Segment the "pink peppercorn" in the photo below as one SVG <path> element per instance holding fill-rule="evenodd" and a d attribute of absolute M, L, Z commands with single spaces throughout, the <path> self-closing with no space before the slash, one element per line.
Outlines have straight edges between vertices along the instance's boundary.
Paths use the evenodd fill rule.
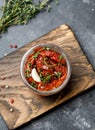
<path fill-rule="evenodd" d="M 10 102 L 11 104 L 14 103 L 14 99 L 12 98 L 10 98 Z"/>
<path fill-rule="evenodd" d="M 3 76 L 0 78 L 3 80 L 5 80 L 5 77 Z"/>
<path fill-rule="evenodd" d="M 14 44 L 14 48 L 17 48 L 19 46 L 15 45 Z"/>
<path fill-rule="evenodd" d="M 10 44 L 10 48 L 13 48 L 13 46 L 14 45 Z"/>

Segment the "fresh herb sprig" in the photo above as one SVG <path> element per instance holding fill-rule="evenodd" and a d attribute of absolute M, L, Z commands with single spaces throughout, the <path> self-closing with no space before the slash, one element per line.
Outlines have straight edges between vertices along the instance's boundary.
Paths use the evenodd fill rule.
<path fill-rule="evenodd" d="M 28 78 L 30 77 L 30 72 L 32 72 L 28 69 L 26 69 L 25 73 L 25 77 Z"/>
<path fill-rule="evenodd" d="M 37 52 L 33 55 L 33 58 L 36 59 L 40 53 L 39 51 Z"/>
<path fill-rule="evenodd" d="M 45 76 L 44 77 L 41 73 L 40 75 L 41 81 L 45 84 L 50 82 L 51 80 L 51 76 L 53 75 L 48 74 Z"/>
<path fill-rule="evenodd" d="M 35 82 L 31 82 L 31 86 L 35 88 L 37 88 L 37 86 Z"/>
<path fill-rule="evenodd" d="M 59 79 L 61 77 L 62 73 L 60 72 L 56 72 L 54 75 Z"/>
<path fill-rule="evenodd" d="M 37 3 L 36 5 L 33 0 L 5 0 L 5 4 L 2 8 L 2 10 L 3 14 L 1 19 L 0 20 L 0 33 L 3 33 L 7 31 L 8 27 L 12 25 L 16 25 L 27 24 L 30 19 L 32 18 L 41 11 L 44 10 L 45 10 L 46 7 L 50 7 L 49 4 L 50 0 L 42 0 L 42 1 Z M 56 2 L 58 0 L 54 0 L 57 4 L 59 2 Z"/>

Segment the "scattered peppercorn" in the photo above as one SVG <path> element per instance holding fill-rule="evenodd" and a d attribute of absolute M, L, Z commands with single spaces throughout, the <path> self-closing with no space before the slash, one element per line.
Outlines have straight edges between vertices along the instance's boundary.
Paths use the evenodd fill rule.
<path fill-rule="evenodd" d="M 10 44 L 10 48 L 13 48 L 13 46 L 14 45 Z"/>
<path fill-rule="evenodd" d="M 0 78 L 3 80 L 5 80 L 5 77 L 3 76 Z"/>
<path fill-rule="evenodd" d="M 3 95 L 3 98 L 5 98 L 5 95 Z"/>
<path fill-rule="evenodd" d="M 11 104 L 14 103 L 14 99 L 13 98 L 9 98 L 11 99 L 9 100 Z"/>
<path fill-rule="evenodd" d="M 15 43 L 15 45 L 10 44 L 10 48 L 17 48 L 18 47 Z"/>
<path fill-rule="evenodd" d="M 1 88 L 5 88 L 4 84 L 3 86 L 2 84 Z"/>
<path fill-rule="evenodd" d="M 14 48 L 17 48 L 19 46 L 15 45 L 14 44 Z"/>

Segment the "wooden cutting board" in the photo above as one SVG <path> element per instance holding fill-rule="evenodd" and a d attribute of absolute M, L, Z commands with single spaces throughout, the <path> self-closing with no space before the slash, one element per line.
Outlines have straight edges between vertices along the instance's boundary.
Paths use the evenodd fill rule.
<path fill-rule="evenodd" d="M 25 123 L 35 118 L 67 100 L 88 89 L 95 85 L 95 73 L 91 65 L 88 61 L 85 55 L 81 49 L 76 38 L 75 38 L 74 34 L 70 28 L 66 25 L 63 25 L 45 35 L 38 39 L 28 44 L 15 52 L 12 53 L 0 60 L 0 112 L 4 119 L 10 129 L 12 129 L 16 128 Z M 25 85 L 22 80 L 20 74 L 20 64 L 22 57 L 26 51 L 32 47 L 34 45 L 40 43 L 53 43 L 59 45 L 67 54 L 71 62 L 72 70 L 72 76 L 70 81 L 66 88 L 61 92 L 56 95 L 47 97 L 39 96 L 33 93 L 31 89 L 26 86 Z M 10 102 L 11 97 L 12 98 L 14 99 L 14 103 L 10 103 Z M 2 79 L 2 76 L 6 77 L 4 78 L 6 79 Z"/>

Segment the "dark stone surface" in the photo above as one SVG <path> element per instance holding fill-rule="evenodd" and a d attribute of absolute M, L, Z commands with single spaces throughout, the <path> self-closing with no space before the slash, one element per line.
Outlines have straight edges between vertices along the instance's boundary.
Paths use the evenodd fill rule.
<path fill-rule="evenodd" d="M 33 40 L 39 37 L 62 24 L 68 24 L 72 28 L 76 35 L 76 36 L 80 43 L 84 51 L 88 57 L 94 68 L 95 70 L 95 17 L 95 0 L 59 0 L 61 2 L 60 3 L 57 7 L 53 2 L 52 5 L 52 9 L 50 13 L 44 12 L 43 12 L 39 14 L 26 25 L 18 26 L 13 26 L 8 29 L 8 33 L 3 34 L 1 38 L 0 39 L 0 57 L 4 57 L 4 54 L 9 53 L 17 49 L 10 49 L 9 46 L 11 44 L 17 44 L 19 48 L 20 47 Z M 18 130 L 71 130 L 95 130 L 95 90 L 93 86 L 93 89 L 91 89 L 61 105 L 36 119 L 17 129 Z M 2 4 L 4 0 L 0 0 L 0 4 Z"/>

